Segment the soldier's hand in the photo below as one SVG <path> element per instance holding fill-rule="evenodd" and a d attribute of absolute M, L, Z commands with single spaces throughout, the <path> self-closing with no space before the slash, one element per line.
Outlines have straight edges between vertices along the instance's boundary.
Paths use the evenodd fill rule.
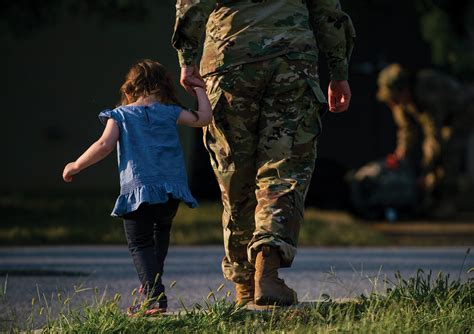
<path fill-rule="evenodd" d="M 347 80 L 341 81 L 332 80 L 329 85 L 328 90 L 329 110 L 334 113 L 344 112 L 348 109 L 351 97 L 351 92 L 349 84 Z"/>
<path fill-rule="evenodd" d="M 181 68 L 181 70 L 180 83 L 183 87 L 188 93 L 189 94 L 195 96 L 195 92 L 193 88 L 194 87 L 201 87 L 205 89 L 205 84 L 201 76 L 197 67 L 198 66 L 194 66 L 190 67 L 185 67 Z"/>

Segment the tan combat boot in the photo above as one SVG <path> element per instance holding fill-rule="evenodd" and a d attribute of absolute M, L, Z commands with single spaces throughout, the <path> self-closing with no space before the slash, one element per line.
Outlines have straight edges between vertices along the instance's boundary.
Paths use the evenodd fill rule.
<path fill-rule="evenodd" d="M 278 249 L 273 247 L 263 246 L 258 254 L 257 253 L 255 268 L 255 303 L 258 305 L 270 305 L 287 306 L 298 303 L 296 292 L 287 286 L 282 279 L 278 278 L 278 270 L 280 267 L 280 255 Z"/>
<path fill-rule="evenodd" d="M 253 276 L 250 281 L 251 282 L 245 283 L 235 283 L 236 297 L 236 299 L 237 305 L 242 306 L 254 302 L 254 296 L 255 286 Z"/>

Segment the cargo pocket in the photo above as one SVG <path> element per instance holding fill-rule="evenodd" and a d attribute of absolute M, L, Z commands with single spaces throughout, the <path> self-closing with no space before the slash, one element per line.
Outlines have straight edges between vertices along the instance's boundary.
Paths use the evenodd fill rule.
<path fill-rule="evenodd" d="M 319 102 L 320 106 L 318 106 L 320 117 L 324 116 L 326 114 L 328 105 L 327 99 L 322 91 L 318 82 L 311 78 L 307 77 L 307 82 L 313 94 L 318 102 Z"/>
<path fill-rule="evenodd" d="M 219 119 L 224 115 L 219 114 L 223 112 L 222 108 L 219 103 L 220 100 L 225 98 L 222 88 L 220 87 L 223 77 L 220 75 L 216 75 L 205 78 L 208 96 L 210 101 L 214 116 L 212 122 L 207 126 L 203 128 L 203 139 L 204 145 L 209 154 L 212 167 L 215 171 L 223 172 L 228 171 L 233 168 L 233 166 L 230 147 L 221 128 Z"/>
<path fill-rule="evenodd" d="M 308 115 L 307 119 L 312 125 L 312 133 L 314 133 L 316 138 L 320 136 L 322 132 L 322 123 L 321 119 L 327 111 L 327 102 L 326 98 L 323 93 L 318 82 L 311 78 L 307 76 L 306 80 L 311 91 L 311 92 L 315 98 L 313 101 L 313 106 L 310 111 L 310 115 Z"/>
<path fill-rule="evenodd" d="M 213 75 L 205 77 L 206 88 L 206 92 L 210 102 L 213 112 L 218 102 L 222 94 L 222 89 L 220 86 L 221 81 L 223 80 L 223 76 L 221 75 Z"/>
<path fill-rule="evenodd" d="M 297 127 L 292 150 L 294 155 L 298 156 L 300 163 L 306 164 L 308 163 L 312 164 L 316 158 L 317 139 L 322 133 L 321 113 L 326 109 L 326 100 L 317 82 L 309 78 L 307 78 L 308 87 L 306 108 L 302 110 L 303 115 Z"/>

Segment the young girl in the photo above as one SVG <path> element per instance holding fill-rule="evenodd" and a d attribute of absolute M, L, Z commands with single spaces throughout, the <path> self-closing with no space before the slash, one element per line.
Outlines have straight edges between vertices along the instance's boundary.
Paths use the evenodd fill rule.
<path fill-rule="evenodd" d="M 129 307 L 128 314 L 133 315 L 143 307 L 146 314 L 166 311 L 167 301 L 161 279 L 164 262 L 168 250 L 171 224 L 177 210 L 179 201 L 183 201 L 190 207 L 195 208 L 197 204 L 188 187 L 182 151 L 177 131 L 176 124 L 180 124 L 195 127 L 202 127 L 210 123 L 212 116 L 211 106 L 204 90 L 204 82 L 197 82 L 202 86 L 193 86 L 198 102 L 198 111 L 190 111 L 182 109 L 178 101 L 172 81 L 166 70 L 160 63 L 149 60 L 142 60 L 130 69 L 121 88 L 121 101 L 119 107 L 101 112 L 99 118 L 106 128 L 99 140 L 93 144 L 75 161 L 67 164 L 63 172 L 63 180 L 70 183 L 75 175 L 106 157 L 117 147 L 120 182 L 120 194 L 111 215 L 123 218 L 125 232 L 130 252 L 144 292 L 148 298 L 147 305 L 137 305 Z"/>

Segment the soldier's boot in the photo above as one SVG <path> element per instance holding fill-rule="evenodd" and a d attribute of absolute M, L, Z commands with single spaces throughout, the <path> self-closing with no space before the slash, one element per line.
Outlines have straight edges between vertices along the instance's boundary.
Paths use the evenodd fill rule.
<path fill-rule="evenodd" d="M 252 277 L 250 281 L 247 283 L 235 283 L 236 297 L 236 299 L 237 305 L 242 306 L 254 302 L 254 297 L 255 287 L 254 278 Z"/>
<path fill-rule="evenodd" d="M 298 303 L 296 292 L 287 286 L 283 280 L 278 277 L 278 270 L 281 264 L 281 260 L 279 252 L 277 248 L 267 246 L 263 246 L 257 254 L 255 266 L 255 303 L 258 305 L 269 305 L 288 306 Z"/>

